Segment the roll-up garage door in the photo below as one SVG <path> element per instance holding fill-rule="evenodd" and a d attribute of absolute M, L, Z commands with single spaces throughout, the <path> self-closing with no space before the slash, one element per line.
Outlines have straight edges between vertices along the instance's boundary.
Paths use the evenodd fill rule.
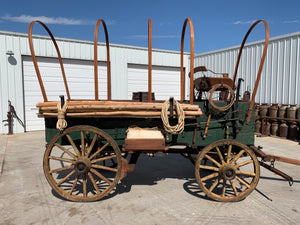
<path fill-rule="evenodd" d="M 23 57 L 23 68 L 25 107 L 25 122 L 27 131 L 42 130 L 45 128 L 43 118 L 38 118 L 37 116 L 38 110 L 36 106 L 37 102 L 44 102 L 31 57 Z M 71 97 L 71 99 L 94 99 L 94 69 L 92 61 L 72 60 L 63 59 L 63 63 Z M 37 57 L 37 58 L 40 71 L 48 98 L 48 101 L 59 101 L 59 96 L 63 95 L 67 98 L 61 72 L 59 63 L 57 59 Z M 98 62 L 99 92 L 99 99 L 107 99 L 107 86 L 106 63 Z"/>
<path fill-rule="evenodd" d="M 181 68 L 176 67 L 152 66 L 152 90 L 155 94 L 155 100 L 166 100 L 172 97 L 178 100 L 180 99 L 180 69 Z M 148 92 L 148 67 L 145 65 L 140 65 L 128 64 L 128 99 L 132 99 L 132 92 Z"/>

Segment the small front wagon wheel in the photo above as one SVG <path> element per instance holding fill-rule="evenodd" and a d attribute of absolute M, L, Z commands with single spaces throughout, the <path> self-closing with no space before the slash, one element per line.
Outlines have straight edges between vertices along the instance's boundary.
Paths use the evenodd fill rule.
<path fill-rule="evenodd" d="M 248 146 L 234 140 L 219 140 L 208 145 L 200 152 L 195 165 L 195 173 L 196 179 L 200 187 L 207 196 L 217 201 L 232 202 L 241 200 L 248 196 L 255 188 L 259 180 L 260 173 L 259 164 L 255 154 L 253 152 Z"/>
<path fill-rule="evenodd" d="M 122 166 L 120 149 L 114 140 L 105 132 L 97 128 L 89 126 L 75 126 L 65 130 L 64 132 L 55 136 L 49 144 L 44 155 L 43 166 L 45 175 L 52 188 L 62 197 L 69 200 L 82 202 L 99 200 L 109 194 L 117 184 L 120 178 Z"/>

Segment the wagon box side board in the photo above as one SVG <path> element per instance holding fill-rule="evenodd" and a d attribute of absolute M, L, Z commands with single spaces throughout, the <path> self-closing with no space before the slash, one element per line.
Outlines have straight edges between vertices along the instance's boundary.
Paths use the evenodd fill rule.
<path fill-rule="evenodd" d="M 126 132 L 129 127 L 135 126 L 143 128 L 147 128 L 156 127 L 161 130 L 165 138 L 166 146 L 172 145 L 176 143 L 185 143 L 190 146 L 194 146 L 203 147 L 215 141 L 228 137 L 228 139 L 234 139 L 247 145 L 254 145 L 254 134 L 255 124 L 254 111 L 253 113 L 249 125 L 245 125 L 246 113 L 249 106 L 249 102 L 239 102 L 239 133 L 235 135 L 235 128 L 234 119 L 232 121 L 233 113 L 230 109 L 226 114 L 218 115 L 220 114 L 212 114 L 206 138 L 203 137 L 206 122 L 208 118 L 207 107 L 204 102 L 195 102 L 201 109 L 203 113 L 199 118 L 185 118 L 185 130 L 180 134 L 168 134 L 164 132 L 163 125 L 161 118 L 150 118 L 144 117 L 140 118 L 132 117 L 65 117 L 69 127 L 80 125 L 90 125 L 98 128 L 109 134 L 116 142 L 119 146 L 123 146 L 125 144 Z M 55 135 L 59 133 L 59 132 L 56 128 L 57 117 L 45 117 L 46 139 L 47 143 L 49 143 Z M 176 123 L 177 119 L 171 120 L 170 123 Z M 197 127 L 192 125 L 197 124 Z"/>

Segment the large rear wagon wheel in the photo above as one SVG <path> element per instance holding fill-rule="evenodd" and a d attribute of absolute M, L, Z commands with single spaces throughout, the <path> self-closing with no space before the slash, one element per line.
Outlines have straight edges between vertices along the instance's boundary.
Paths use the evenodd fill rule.
<path fill-rule="evenodd" d="M 55 136 L 51 141 L 47 147 L 44 155 L 43 166 L 45 175 L 49 183 L 55 192 L 64 198 L 73 201 L 78 201 L 82 202 L 99 200 L 109 194 L 117 184 L 120 178 L 122 166 L 120 149 L 114 140 L 105 132 L 97 128 L 89 126 L 75 126 L 65 130 L 64 132 Z"/>
<path fill-rule="evenodd" d="M 229 202 L 233 202 L 241 200 L 248 196 L 255 188 L 259 180 L 260 172 L 259 163 L 253 151 L 247 146 L 234 140 L 219 140 L 208 145 L 200 152 L 195 165 L 195 173 L 196 179 L 200 187 L 207 196 L 217 201 Z"/>

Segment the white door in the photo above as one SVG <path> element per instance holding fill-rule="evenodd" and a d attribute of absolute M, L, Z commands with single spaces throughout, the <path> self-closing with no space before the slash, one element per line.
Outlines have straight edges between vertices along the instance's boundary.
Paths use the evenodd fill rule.
<path fill-rule="evenodd" d="M 71 99 L 94 99 L 94 69 L 92 61 L 76 60 L 63 59 L 63 62 Z M 26 131 L 43 130 L 45 129 L 43 118 L 38 118 L 37 116 L 38 110 L 36 106 L 37 102 L 43 102 L 43 98 L 31 57 L 23 57 L 24 97 L 25 95 L 25 115 Z M 37 57 L 39 68 L 48 99 L 48 101 L 60 101 L 59 96 L 64 95 L 66 100 L 67 98 L 59 62 L 56 58 L 49 58 Z M 99 99 L 107 99 L 107 86 L 106 63 L 99 62 L 98 65 L 99 89 Z"/>
<path fill-rule="evenodd" d="M 152 90 L 155 94 L 155 100 L 166 100 L 171 97 L 173 97 L 177 100 L 181 99 L 180 98 L 180 67 L 170 67 L 156 66 L 152 66 Z M 144 65 L 138 65 L 128 64 L 128 99 L 132 99 L 132 92 L 148 92 L 148 67 Z"/>

